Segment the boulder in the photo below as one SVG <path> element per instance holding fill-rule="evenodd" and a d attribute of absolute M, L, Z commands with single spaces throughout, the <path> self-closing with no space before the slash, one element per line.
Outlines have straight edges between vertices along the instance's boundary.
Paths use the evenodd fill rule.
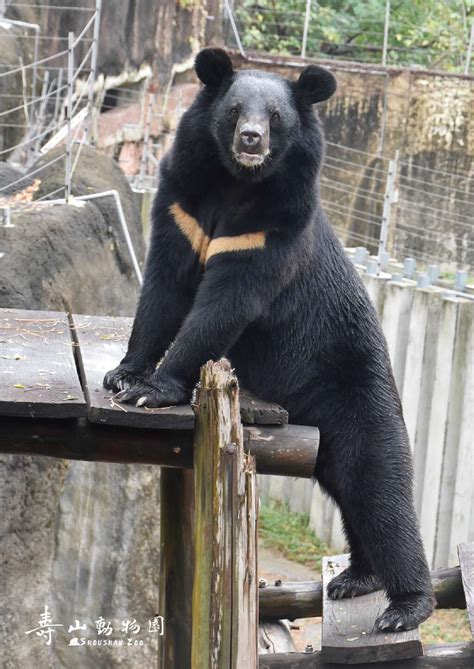
<path fill-rule="evenodd" d="M 0 455 L 0 579 L 2 667 L 51 667 L 77 669 L 113 667 L 155 669 L 159 636 L 148 631 L 148 622 L 158 611 L 159 516 L 159 467 L 81 462 L 39 457 Z M 13 228 L 0 241 L 0 306 L 5 307 L 70 310 L 80 313 L 133 315 L 138 288 L 112 199 L 84 203 L 52 205 L 33 201 L 12 209 Z M 112 160 L 84 146 L 73 180 L 73 191 L 76 195 L 112 189 L 118 190 L 138 258 L 143 261 L 144 251 L 138 208 L 128 182 Z M 72 636 L 97 639 L 96 621 L 103 616 L 115 628 L 110 638 L 122 640 L 124 646 L 68 646 Z M 41 198 L 64 184 L 64 163 L 60 161 L 40 172 L 41 182 L 32 197 Z M 45 639 L 25 632 L 36 627 L 46 604 L 57 625 L 51 646 L 46 645 Z M 19 172 L 5 167 L 0 169 L 0 180 L 4 185 L 18 179 Z M 137 635 L 122 631 L 122 622 L 135 619 L 142 627 Z M 68 628 L 77 621 L 87 625 L 87 630 L 68 635 Z M 127 639 L 142 640 L 144 645 L 128 646 Z M 12 198 L 23 194 L 11 186 Z M 55 151 L 44 158 L 44 164 L 56 155 Z"/>

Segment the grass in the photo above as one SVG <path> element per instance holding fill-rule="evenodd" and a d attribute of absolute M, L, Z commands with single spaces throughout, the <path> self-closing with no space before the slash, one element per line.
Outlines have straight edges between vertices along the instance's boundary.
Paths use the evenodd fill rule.
<path fill-rule="evenodd" d="M 290 512 L 287 505 L 278 501 L 266 501 L 260 506 L 259 517 L 259 536 L 267 548 L 276 550 L 288 559 L 311 568 L 319 572 L 321 571 L 321 558 L 330 553 L 329 548 L 320 540 L 316 536 L 309 526 L 309 518 L 308 514 Z"/>
<path fill-rule="evenodd" d="M 259 536 L 262 540 L 266 548 L 276 551 L 291 561 L 307 566 L 320 573 L 322 556 L 331 554 L 331 549 L 315 536 L 315 532 L 309 528 L 309 515 L 300 513 L 294 513 L 290 511 L 287 504 L 277 501 L 262 500 L 259 515 Z M 436 610 L 429 620 L 420 626 L 421 637 L 424 644 L 449 643 L 469 641 L 471 637 L 466 610 L 450 609 L 452 610 Z"/>
<path fill-rule="evenodd" d="M 471 634 L 466 610 L 446 609 L 444 610 L 435 610 L 431 618 L 420 626 L 421 638 L 424 644 L 466 642 L 471 640 Z"/>

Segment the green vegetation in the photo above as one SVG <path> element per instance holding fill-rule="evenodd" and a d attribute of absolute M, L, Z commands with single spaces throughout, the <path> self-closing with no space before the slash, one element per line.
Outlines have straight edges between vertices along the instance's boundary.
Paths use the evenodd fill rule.
<path fill-rule="evenodd" d="M 315 534 L 309 527 L 309 516 L 306 514 L 290 512 L 287 505 L 281 502 L 265 501 L 261 506 L 259 514 L 259 536 L 267 548 L 277 550 L 288 559 L 311 568 L 317 571 L 321 572 L 321 558 L 330 552 L 327 546 L 317 538 Z"/>
<path fill-rule="evenodd" d="M 471 633 L 468 621 L 467 612 L 464 610 L 450 609 L 452 610 L 436 610 L 429 620 L 424 623 L 420 626 L 421 637 L 424 644 L 447 643 L 458 643 L 471 640 Z"/>
<path fill-rule="evenodd" d="M 414 0 L 410 2 L 391 1 L 388 64 L 416 65 L 433 69 L 463 70 L 471 26 L 474 15 L 474 3 L 470 0 Z M 319 0 L 312 3 L 306 55 L 381 63 L 386 0 Z M 244 48 L 287 55 L 300 53 L 306 4 L 306 0 L 239 0 L 234 5 Z"/>

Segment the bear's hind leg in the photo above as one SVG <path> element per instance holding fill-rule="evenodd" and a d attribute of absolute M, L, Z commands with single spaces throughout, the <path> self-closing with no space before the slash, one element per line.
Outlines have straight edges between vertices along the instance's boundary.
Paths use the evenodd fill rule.
<path fill-rule="evenodd" d="M 434 601 L 430 576 L 417 523 L 413 502 L 411 483 L 410 453 L 405 439 L 403 427 L 386 424 L 381 434 L 371 434 L 363 439 L 352 434 L 351 444 L 346 447 L 352 465 L 350 471 L 343 471 L 344 459 L 338 460 L 338 466 L 340 505 L 343 509 L 347 524 L 369 558 L 373 571 L 381 581 L 391 603 L 374 625 L 381 631 L 398 631 L 412 629 L 428 618 L 433 611 Z"/>
<path fill-rule="evenodd" d="M 340 499 L 333 465 L 328 460 L 324 452 L 320 452 L 316 473 L 317 479 L 323 490 L 327 492 L 339 507 L 341 511 L 344 531 L 348 541 L 350 550 L 350 566 L 341 573 L 333 578 L 328 585 L 327 592 L 329 598 L 334 599 L 351 598 L 373 592 L 383 587 L 379 579 L 374 572 L 364 548 L 348 522 L 347 516 L 341 508 Z"/>
<path fill-rule="evenodd" d="M 348 540 L 350 549 L 350 566 L 338 575 L 333 578 L 328 585 L 327 592 L 329 598 L 334 599 L 351 598 L 371 593 L 382 588 L 382 584 L 380 580 L 375 574 L 365 553 L 363 548 L 354 533 L 352 532 L 342 510 L 344 530 Z"/>

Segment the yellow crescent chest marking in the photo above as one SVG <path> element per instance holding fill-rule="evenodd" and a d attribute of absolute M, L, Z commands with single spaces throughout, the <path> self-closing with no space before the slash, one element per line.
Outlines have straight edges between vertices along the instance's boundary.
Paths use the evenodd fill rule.
<path fill-rule="evenodd" d="M 201 227 L 196 219 L 184 211 L 177 202 L 170 206 L 170 211 L 176 224 L 180 230 L 188 240 L 193 250 L 199 257 L 201 264 L 205 264 L 212 256 L 221 253 L 242 251 L 243 250 L 261 249 L 265 248 L 266 236 L 264 232 L 247 233 L 241 235 L 220 237 L 211 240 Z"/>
<path fill-rule="evenodd" d="M 177 202 L 170 206 L 170 211 L 178 227 L 188 240 L 190 243 L 193 250 L 199 257 L 201 264 L 205 263 L 207 249 L 209 245 L 210 240 L 209 238 L 202 229 L 196 219 L 185 212 Z"/>
<path fill-rule="evenodd" d="M 257 232 L 255 233 L 248 233 L 236 236 L 221 237 L 211 240 L 207 249 L 206 258 L 206 262 L 214 255 L 221 253 L 243 251 L 241 250 L 263 249 L 266 241 L 264 232 Z"/>

